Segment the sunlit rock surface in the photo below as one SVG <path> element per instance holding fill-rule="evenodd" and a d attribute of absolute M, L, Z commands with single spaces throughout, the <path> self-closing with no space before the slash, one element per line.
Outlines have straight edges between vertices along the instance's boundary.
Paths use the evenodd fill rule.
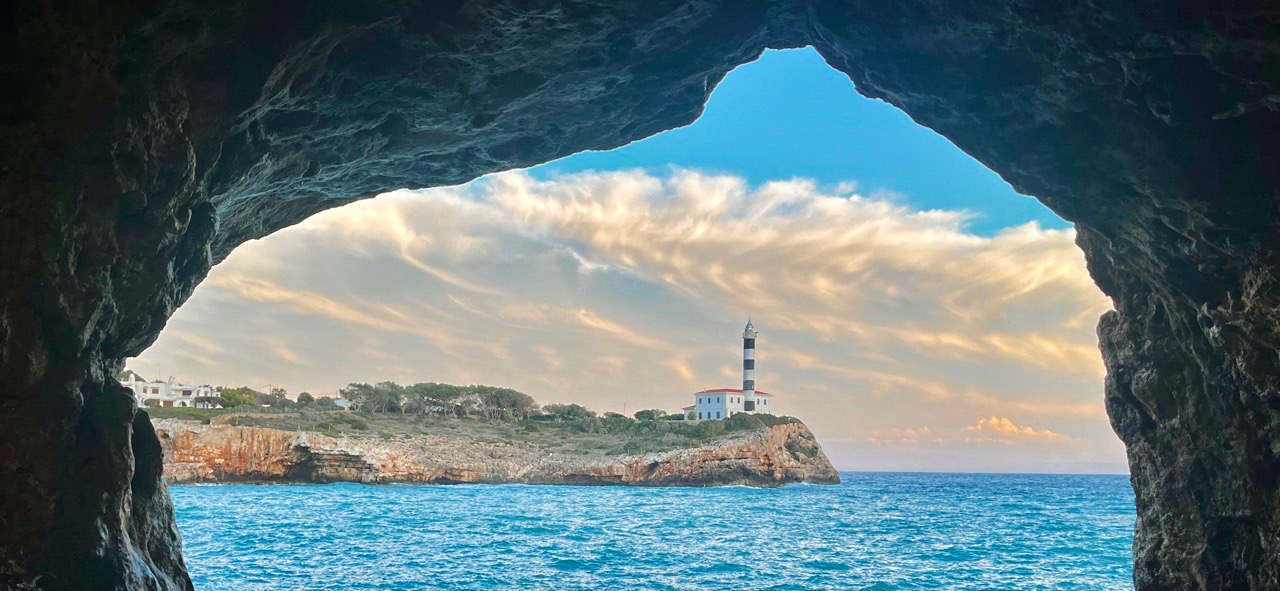
<path fill-rule="evenodd" d="M 1139 588 L 1279 588 L 1280 361 L 1277 206 L 1280 170 L 1280 13 L 1266 2 L 1216 2 L 1191 7 L 1151 1 L 1072 3 L 816 0 L 487 2 L 483 1 L 92 2 L 71 0 L 8 7 L 0 66 L 0 380 L 0 583 L 60 589 L 189 589 L 155 438 L 126 391 L 111 380 L 124 359 L 145 349 L 214 263 L 236 246 L 324 209 L 394 188 L 444 185 L 582 150 L 608 148 L 692 121 L 722 75 L 768 48 L 811 43 L 866 94 L 892 102 L 1076 224 L 1092 275 L 1116 304 L 1098 328 L 1107 367 L 1106 405 L 1117 432 L 1128 446 L 1139 517 L 1135 538 L 1135 582 Z"/>
<path fill-rule="evenodd" d="M 571 454 L 530 446 L 443 435 L 415 435 L 384 439 L 376 436 L 336 438 L 317 433 L 231 425 L 206 425 L 191 421 L 163 420 L 154 422 L 165 456 L 165 480 L 170 483 L 217 482 L 360 482 L 364 483 L 491 484 L 505 483 L 664 486 L 710 486 L 727 485 L 776 486 L 789 483 L 837 484 L 840 477 L 805 424 L 791 423 L 729 435 L 705 445 L 643 455 Z"/>

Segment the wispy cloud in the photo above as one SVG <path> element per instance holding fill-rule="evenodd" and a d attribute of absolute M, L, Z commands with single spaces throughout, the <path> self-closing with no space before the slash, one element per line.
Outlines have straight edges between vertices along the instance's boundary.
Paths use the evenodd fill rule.
<path fill-rule="evenodd" d="M 520 388 L 547 402 L 582 401 L 601 409 L 685 406 L 691 388 L 733 386 L 739 378 L 738 333 L 747 314 L 762 328 L 758 377 L 762 388 L 775 393 L 783 411 L 805 419 L 827 440 L 864 442 L 883 450 L 914 440 L 914 450 L 965 440 L 1060 441 L 1042 433 L 1072 433 L 1071 440 L 1100 442 L 1093 454 L 1119 453 L 1101 409 L 1101 365 L 1092 324 L 1109 306 L 1087 275 L 1073 232 L 1022 225 L 985 237 L 967 231 L 964 211 L 917 211 L 889 198 L 853 194 L 854 184 L 826 189 L 802 178 L 751 186 L 739 178 L 679 169 L 665 178 L 638 172 L 586 173 L 541 180 L 524 173 L 503 173 L 460 187 L 398 192 L 326 212 L 232 253 L 180 311 L 138 367 L 158 363 L 187 379 L 227 383 L 266 379 L 299 390 L 329 392 L 352 380 L 491 382 Z M 1035 428 L 1004 422 L 1015 416 L 1038 422 Z"/>

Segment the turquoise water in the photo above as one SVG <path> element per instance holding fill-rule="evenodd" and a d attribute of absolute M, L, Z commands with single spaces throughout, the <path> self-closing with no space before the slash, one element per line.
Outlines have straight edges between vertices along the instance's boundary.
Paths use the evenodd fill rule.
<path fill-rule="evenodd" d="M 276 590 L 692 589 L 771 590 L 834 589 L 1123 589 L 1131 587 L 1130 541 L 1134 518 L 1133 497 L 1125 476 L 846 473 L 840 486 L 793 485 L 778 489 L 724 488 L 708 489 L 532 486 L 204 485 L 172 487 L 186 558 L 198 590 Z"/>

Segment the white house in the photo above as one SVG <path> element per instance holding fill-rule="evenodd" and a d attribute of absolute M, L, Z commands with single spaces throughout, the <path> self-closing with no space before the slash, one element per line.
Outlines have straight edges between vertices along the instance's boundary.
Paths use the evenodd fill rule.
<path fill-rule="evenodd" d="M 758 333 L 749 319 L 743 331 L 743 385 L 741 389 L 726 388 L 705 390 L 694 393 L 695 405 L 683 409 L 686 418 L 691 420 L 724 419 L 738 413 L 765 414 L 776 414 L 772 401 L 773 395 L 766 392 L 755 390 L 755 344 Z"/>
<path fill-rule="evenodd" d="M 702 391 L 695 393 L 695 404 L 691 407 L 686 407 L 686 417 L 694 420 L 727 418 L 735 414 L 744 412 L 752 414 L 773 414 L 771 407 L 772 394 L 761 391 L 755 391 L 755 410 L 745 410 L 746 399 L 743 390 L 737 389 L 722 388 Z"/>
<path fill-rule="evenodd" d="M 120 383 L 133 392 L 140 406 L 148 405 L 148 401 L 156 401 L 150 406 L 169 407 L 214 408 L 222 408 L 219 403 L 201 399 L 215 398 L 221 395 L 211 386 L 207 385 L 193 386 L 175 383 L 175 378 L 171 376 L 167 381 L 150 381 L 139 380 L 136 374 L 129 372 L 127 379 Z"/>

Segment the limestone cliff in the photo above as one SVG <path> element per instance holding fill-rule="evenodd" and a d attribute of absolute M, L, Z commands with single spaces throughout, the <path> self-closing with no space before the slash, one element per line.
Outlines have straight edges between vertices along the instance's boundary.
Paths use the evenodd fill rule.
<path fill-rule="evenodd" d="M 164 474 L 168 483 L 219 482 L 334 482 L 458 484 L 465 483 L 590 484 L 660 486 L 777 485 L 799 482 L 838 484 L 838 474 L 807 427 L 800 423 L 783 424 L 729 435 L 699 447 L 636 455 L 578 454 L 561 452 L 535 446 L 485 442 L 447 435 L 412 435 L 386 440 L 376 437 L 336 438 L 317 433 L 228 425 L 207 425 L 192 421 L 158 420 L 154 423 L 164 454 Z"/>

